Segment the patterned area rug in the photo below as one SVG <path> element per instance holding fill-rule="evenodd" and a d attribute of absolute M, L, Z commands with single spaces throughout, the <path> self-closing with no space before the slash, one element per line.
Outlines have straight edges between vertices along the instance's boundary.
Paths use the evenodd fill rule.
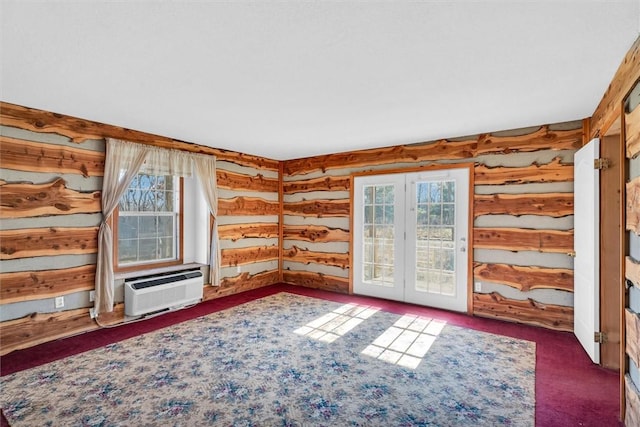
<path fill-rule="evenodd" d="M 534 426 L 535 343 L 461 328 L 434 319 L 387 313 L 373 307 L 338 303 L 285 293 L 281 293 L 2 378 L 1 408 L 11 425 L 20 426 L 143 426 L 259 426 L 404 426 L 501 425 Z"/>

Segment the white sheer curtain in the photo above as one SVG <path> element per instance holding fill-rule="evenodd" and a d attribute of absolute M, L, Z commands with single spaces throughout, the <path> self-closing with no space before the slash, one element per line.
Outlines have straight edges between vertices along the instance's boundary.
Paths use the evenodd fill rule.
<path fill-rule="evenodd" d="M 102 203 L 103 221 L 100 226 L 98 238 L 98 255 L 95 286 L 96 286 L 96 300 L 95 304 L 96 314 L 113 311 L 113 292 L 114 288 L 113 265 L 113 234 L 108 222 L 122 195 L 129 185 L 134 176 L 141 172 L 145 173 L 183 177 L 191 177 L 195 174 L 200 182 L 204 198 L 214 219 L 209 257 L 211 285 L 219 286 L 220 258 L 217 229 L 217 197 L 215 156 L 166 149 L 107 138 L 107 147 L 103 182 Z"/>
<path fill-rule="evenodd" d="M 95 306 L 96 314 L 113 311 L 114 278 L 113 273 L 113 233 L 109 224 L 113 211 L 117 206 L 122 195 L 126 190 L 134 177 L 138 172 L 148 153 L 148 146 L 111 139 L 107 139 L 106 150 L 105 169 L 101 199 L 103 218 L 98 235 L 98 251 L 95 284 Z"/>
<path fill-rule="evenodd" d="M 216 168 L 215 161 L 209 161 L 208 158 L 201 157 L 196 159 L 194 163 L 196 175 L 201 185 L 203 196 L 214 219 L 210 240 L 209 265 L 209 280 L 212 286 L 220 286 L 220 264 L 221 254 L 218 242 L 217 212 L 218 202 Z"/>

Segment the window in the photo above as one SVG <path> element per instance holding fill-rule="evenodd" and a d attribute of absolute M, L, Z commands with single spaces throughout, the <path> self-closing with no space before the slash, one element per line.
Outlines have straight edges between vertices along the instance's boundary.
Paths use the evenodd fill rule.
<path fill-rule="evenodd" d="M 177 264 L 182 262 L 182 179 L 168 175 L 156 175 L 140 173 L 133 178 L 130 185 L 121 198 L 114 216 L 117 240 L 114 246 L 116 265 L 116 270 L 135 269 L 140 266 Z"/>

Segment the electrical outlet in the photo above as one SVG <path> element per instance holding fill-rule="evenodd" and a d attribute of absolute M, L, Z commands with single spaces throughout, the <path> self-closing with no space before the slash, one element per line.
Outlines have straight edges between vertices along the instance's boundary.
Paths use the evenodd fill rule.
<path fill-rule="evenodd" d="M 89 300 L 90 302 L 94 302 L 95 300 L 95 291 L 90 291 L 89 294 Z"/>
<path fill-rule="evenodd" d="M 237 265 L 237 273 L 241 273 L 241 266 L 239 265 Z"/>
<path fill-rule="evenodd" d="M 91 319 L 95 319 L 96 317 L 96 313 L 95 308 L 90 308 L 89 312 L 90 316 Z"/>
<path fill-rule="evenodd" d="M 474 289 L 475 292 L 481 292 L 482 290 L 481 282 L 475 282 Z"/>
<path fill-rule="evenodd" d="M 64 306 L 64 297 L 62 296 L 55 298 L 55 308 L 63 308 Z"/>

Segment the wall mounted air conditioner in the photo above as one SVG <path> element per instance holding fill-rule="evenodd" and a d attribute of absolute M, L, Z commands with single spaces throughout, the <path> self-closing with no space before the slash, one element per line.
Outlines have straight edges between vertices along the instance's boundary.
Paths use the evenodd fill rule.
<path fill-rule="evenodd" d="M 199 302 L 203 296 L 203 289 L 204 279 L 201 270 L 187 270 L 160 275 L 135 278 L 125 280 L 124 286 L 125 294 L 125 315 L 130 316 L 138 316 L 166 309 L 177 308 Z"/>

